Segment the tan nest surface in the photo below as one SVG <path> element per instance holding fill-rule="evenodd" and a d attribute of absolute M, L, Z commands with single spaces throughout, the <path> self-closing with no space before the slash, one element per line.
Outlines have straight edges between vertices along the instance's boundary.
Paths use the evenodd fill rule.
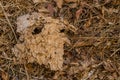
<path fill-rule="evenodd" d="M 63 61 L 64 49 L 64 47 L 63 49 L 65 43 L 70 43 L 69 39 L 66 36 L 64 32 L 63 34 L 62 30 L 66 29 L 70 29 L 73 28 L 73 29 L 75 28 L 70 25 L 68 25 L 61 21 L 56 19 L 53 19 L 49 17 L 44 17 L 40 14 L 39 13 L 35 13 L 33 12 L 32 14 L 28 14 L 18 17 L 17 22 L 17 31 L 20 35 L 18 43 L 17 43 L 13 49 L 13 51 L 15 55 L 21 63 L 37 62 L 38 63 L 41 65 L 41 64 L 48 65 L 50 66 L 51 70 L 62 70 Z"/>

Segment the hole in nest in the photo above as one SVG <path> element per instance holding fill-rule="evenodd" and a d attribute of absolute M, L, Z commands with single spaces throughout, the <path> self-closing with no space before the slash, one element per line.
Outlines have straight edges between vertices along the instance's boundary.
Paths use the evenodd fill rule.
<path fill-rule="evenodd" d="M 4 31 L 2 30 L 0 30 L 0 37 Z"/>
<path fill-rule="evenodd" d="M 61 29 L 60 31 L 61 33 L 66 31 L 64 30 L 66 29 Z"/>
<path fill-rule="evenodd" d="M 56 52 L 55 53 L 56 55 Z"/>
<path fill-rule="evenodd" d="M 33 35 L 38 34 L 42 31 L 42 27 L 36 27 L 33 31 L 32 33 Z"/>

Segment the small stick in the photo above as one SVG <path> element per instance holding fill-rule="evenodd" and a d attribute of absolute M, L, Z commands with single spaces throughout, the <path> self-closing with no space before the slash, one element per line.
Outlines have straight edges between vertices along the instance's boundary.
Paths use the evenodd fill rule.
<path fill-rule="evenodd" d="M 110 58 L 111 57 L 115 54 L 120 50 L 120 48 L 119 48 L 112 54 L 111 54 Z"/>

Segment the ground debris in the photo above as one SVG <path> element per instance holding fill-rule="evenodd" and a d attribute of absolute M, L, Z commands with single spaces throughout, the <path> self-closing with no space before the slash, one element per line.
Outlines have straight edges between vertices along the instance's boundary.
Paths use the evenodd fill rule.
<path fill-rule="evenodd" d="M 120 80 L 120 16 L 119 18 L 120 12 L 120 0 L 0 0 L 1 5 L 0 10 L 0 80 Z M 71 44 L 67 46 L 66 42 Z M 13 29 L 14 31 L 11 30 L 11 24 Z M 17 41 L 15 38 L 16 35 Z"/>

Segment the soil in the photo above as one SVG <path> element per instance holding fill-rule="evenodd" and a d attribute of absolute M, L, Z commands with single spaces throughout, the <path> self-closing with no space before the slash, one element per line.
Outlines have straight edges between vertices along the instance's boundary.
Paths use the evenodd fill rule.
<path fill-rule="evenodd" d="M 0 0 L 0 80 L 120 80 L 120 22 L 120 0 Z M 38 28 L 38 26 L 41 26 L 40 20 L 34 21 L 35 24 L 29 25 L 29 28 L 25 29 L 26 28 L 21 28 L 19 32 L 18 18 L 27 14 L 32 15 L 33 12 L 38 13 L 44 17 L 48 23 L 44 23 L 45 28 L 44 26 L 41 31 L 41 27 Z M 18 50 L 17 52 L 13 51 L 19 43 L 19 48 L 22 44 L 22 47 L 19 49 L 24 48 L 24 50 L 22 53 Z M 44 58 L 40 56 L 42 52 L 46 52 Z M 23 18 L 23 23 L 27 25 L 27 24 L 24 19 Z M 39 45 L 35 42 L 30 41 L 39 41 Z M 50 39 L 51 46 L 48 45 Z M 31 56 L 35 55 L 33 60 Z M 72 29 L 68 26 L 73 26 Z M 29 31 L 34 30 L 34 33 Z M 60 56 L 54 56 L 58 54 Z M 19 51 L 19 56 L 17 55 Z M 23 40 L 22 42 L 21 37 Z M 37 52 L 38 49 L 38 54 Z"/>

